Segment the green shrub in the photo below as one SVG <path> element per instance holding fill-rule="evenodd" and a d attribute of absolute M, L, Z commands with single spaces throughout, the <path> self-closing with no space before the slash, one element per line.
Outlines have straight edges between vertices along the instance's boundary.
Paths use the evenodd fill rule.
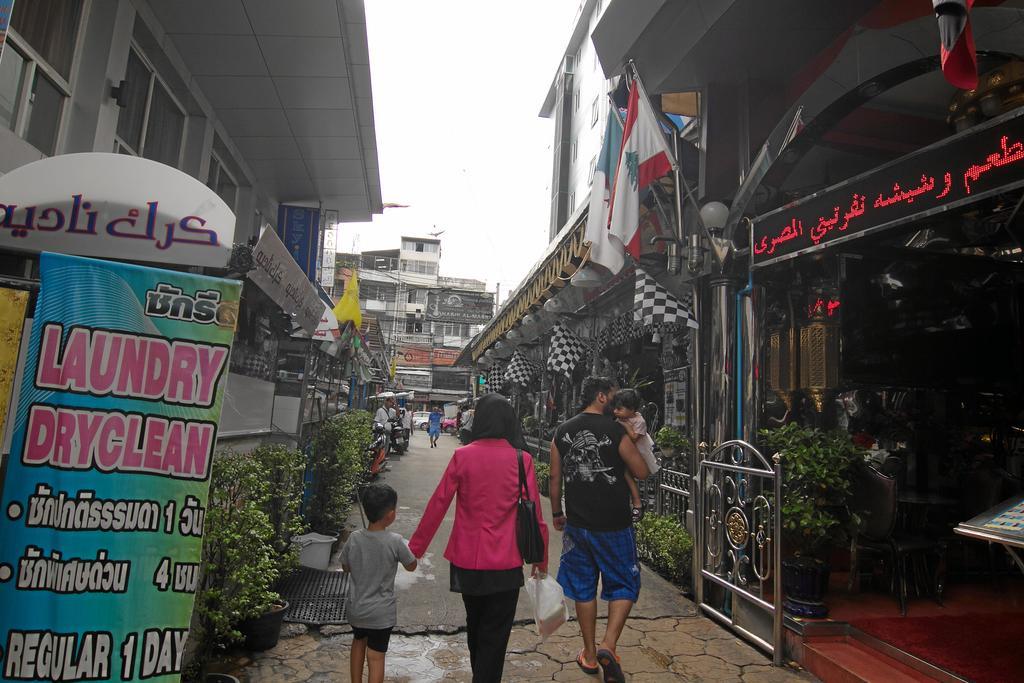
<path fill-rule="evenodd" d="M 653 569 L 675 583 L 685 586 L 690 586 L 692 578 L 692 570 L 693 540 L 684 527 L 674 518 L 647 513 L 636 525 L 637 548 L 640 559 Z"/>
<path fill-rule="evenodd" d="M 209 500 L 206 513 L 202 555 L 203 577 L 196 599 L 197 618 L 199 623 L 198 650 L 199 662 L 205 662 L 215 650 L 223 648 L 240 639 L 241 635 L 236 628 L 238 622 L 264 614 L 279 597 L 272 589 L 278 577 L 278 567 L 273 547 L 274 529 L 266 509 L 271 496 L 266 470 L 261 462 L 247 454 L 224 452 L 214 457 Z"/>
<path fill-rule="evenodd" d="M 264 506 L 273 530 L 272 544 L 279 574 L 283 578 L 298 567 L 298 550 L 291 542 L 293 537 L 305 532 L 305 523 L 300 515 L 303 493 L 306 458 L 301 451 L 278 444 L 264 444 L 251 452 L 250 456 L 261 466 L 269 486 L 269 492 Z"/>
<path fill-rule="evenodd" d="M 537 482 L 539 493 L 544 496 L 549 496 L 550 476 L 550 464 L 534 459 L 533 463 L 534 467 L 535 477 Z"/>
<path fill-rule="evenodd" d="M 369 464 L 366 450 L 371 440 L 373 417 L 369 412 L 357 410 L 338 415 L 323 423 L 313 441 L 311 458 L 313 471 L 312 489 L 306 516 L 312 529 L 325 533 L 337 533 L 343 526 L 350 510 L 357 488 L 367 477 Z"/>
<path fill-rule="evenodd" d="M 663 450 L 670 449 L 679 454 L 686 452 L 690 449 L 690 444 L 689 440 L 679 429 L 669 426 L 663 426 L 658 430 L 654 436 L 655 443 Z"/>
<path fill-rule="evenodd" d="M 787 554 L 826 558 L 831 546 L 845 544 L 848 524 L 857 520 L 848 507 L 851 494 L 852 468 L 859 462 L 863 462 L 863 450 L 854 444 L 849 434 L 841 431 L 825 431 L 801 427 L 795 422 L 780 427 L 759 432 L 761 442 L 769 453 L 780 453 L 783 473 L 783 547 Z"/>

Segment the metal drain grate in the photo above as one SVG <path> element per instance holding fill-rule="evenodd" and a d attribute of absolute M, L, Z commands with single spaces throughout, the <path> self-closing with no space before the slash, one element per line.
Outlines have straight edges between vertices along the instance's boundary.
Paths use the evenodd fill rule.
<path fill-rule="evenodd" d="M 346 607 L 348 582 L 348 574 L 338 571 L 324 571 L 303 567 L 297 572 L 283 581 L 279 586 L 278 591 L 289 604 L 289 608 L 284 617 L 284 621 L 316 625 L 339 624 L 347 623 Z"/>

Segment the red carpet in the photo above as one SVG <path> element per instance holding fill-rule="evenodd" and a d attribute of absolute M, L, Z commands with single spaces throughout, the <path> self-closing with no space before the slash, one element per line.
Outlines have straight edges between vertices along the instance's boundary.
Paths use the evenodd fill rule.
<path fill-rule="evenodd" d="M 922 617 L 899 617 L 858 620 L 850 622 L 853 627 L 944 669 L 977 683 L 1013 683 L 1024 680 L 1024 613 L 996 613 Z"/>

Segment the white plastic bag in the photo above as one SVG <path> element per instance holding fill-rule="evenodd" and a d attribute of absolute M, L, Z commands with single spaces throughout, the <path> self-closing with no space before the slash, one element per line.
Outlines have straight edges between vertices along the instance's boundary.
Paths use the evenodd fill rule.
<path fill-rule="evenodd" d="M 526 580 L 525 587 L 532 605 L 536 624 L 542 642 L 568 620 L 568 609 L 564 601 L 564 594 L 562 588 L 555 579 L 546 574 L 539 573 Z"/>

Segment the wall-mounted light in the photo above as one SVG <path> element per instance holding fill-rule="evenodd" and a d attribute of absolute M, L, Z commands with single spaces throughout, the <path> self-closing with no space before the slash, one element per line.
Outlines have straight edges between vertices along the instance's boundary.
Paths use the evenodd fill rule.
<path fill-rule="evenodd" d="M 110 92 L 111 97 L 120 108 L 126 108 L 128 104 L 127 80 L 121 80 L 118 84 L 111 87 Z"/>
<path fill-rule="evenodd" d="M 711 231 L 721 230 L 726 224 L 728 217 L 729 209 L 724 203 L 716 201 L 712 201 L 705 204 L 700 210 L 700 217 L 706 228 Z"/>

